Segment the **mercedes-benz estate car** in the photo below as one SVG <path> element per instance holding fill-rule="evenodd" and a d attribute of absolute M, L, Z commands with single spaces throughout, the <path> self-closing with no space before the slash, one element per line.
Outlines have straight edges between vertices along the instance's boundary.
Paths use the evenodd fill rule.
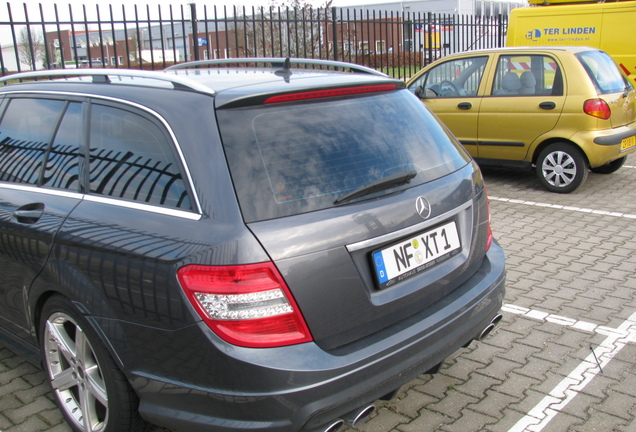
<path fill-rule="evenodd" d="M 604 52 L 586 47 L 509 47 L 505 48 L 471 51 L 448 56 L 426 67 L 408 82 L 409 87 L 451 130 L 479 164 L 520 169 L 534 169 L 542 185 L 551 192 L 571 193 L 584 183 L 590 171 L 609 175 L 624 166 L 627 155 L 636 151 L 636 91 L 632 83 L 623 76 L 614 61 Z"/>
<path fill-rule="evenodd" d="M 423 373 L 432 372 L 449 355 L 494 328 L 504 296 L 505 258 L 491 233 L 489 206 L 483 178 L 470 155 L 401 82 L 356 65 L 315 60 L 263 59 L 191 63 L 156 72 L 108 69 L 32 72 L 5 78 L 0 96 L 0 334 L 3 344 L 42 364 L 62 412 L 72 429 L 81 432 L 141 431 L 150 423 L 182 431 L 336 431 L 345 422 L 355 423 L 370 413 L 375 400 L 390 398 L 404 384 Z"/>

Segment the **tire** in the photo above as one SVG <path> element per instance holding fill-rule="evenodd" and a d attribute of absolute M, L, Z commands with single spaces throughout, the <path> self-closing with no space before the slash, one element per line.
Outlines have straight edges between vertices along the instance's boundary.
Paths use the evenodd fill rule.
<path fill-rule="evenodd" d="M 138 399 L 124 376 L 98 338 L 96 333 L 88 322 L 66 297 L 56 295 L 49 299 L 41 312 L 40 333 L 43 366 L 59 407 L 66 420 L 75 432 L 101 432 L 146 431 L 148 426 L 138 415 Z"/>
<path fill-rule="evenodd" d="M 575 190 L 584 183 L 588 175 L 588 168 L 586 160 L 582 154 L 575 146 L 565 143 L 557 143 L 550 145 L 541 151 L 537 160 L 536 167 L 536 173 L 543 186 L 549 191 L 559 193 L 569 193 Z"/>
<path fill-rule="evenodd" d="M 623 166 L 626 162 L 627 156 L 622 157 L 606 164 L 595 168 L 591 168 L 591 172 L 602 174 L 610 174 L 615 172 Z"/>

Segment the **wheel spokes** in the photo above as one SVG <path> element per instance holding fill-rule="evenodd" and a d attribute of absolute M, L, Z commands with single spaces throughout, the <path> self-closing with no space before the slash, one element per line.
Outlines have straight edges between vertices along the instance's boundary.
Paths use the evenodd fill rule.
<path fill-rule="evenodd" d="M 100 401 L 107 401 L 107 399 L 105 391 L 97 386 L 90 380 L 81 383 L 79 389 L 79 395 L 82 414 L 82 420 L 85 431 L 96 432 L 101 430 L 104 426 L 100 413 L 103 412 L 106 406 Z"/>
<path fill-rule="evenodd" d="M 92 395 L 96 402 L 100 403 L 102 406 L 107 407 L 108 405 L 108 398 L 106 389 L 105 384 L 98 366 L 96 364 L 95 366 L 85 371 L 86 377 L 86 383 L 88 392 Z"/>
<path fill-rule="evenodd" d="M 76 356 L 75 342 L 64 328 L 64 322 L 59 322 L 59 319 L 54 321 L 50 319 L 47 323 L 47 340 L 49 347 L 49 353 L 54 354 L 55 349 L 70 363 Z"/>
<path fill-rule="evenodd" d="M 556 151 L 546 156 L 542 164 L 542 170 L 545 180 L 550 184 L 556 187 L 565 187 L 571 184 L 575 179 L 577 172 L 576 163 L 572 157 L 568 153 L 560 151 Z"/>
<path fill-rule="evenodd" d="M 71 389 L 79 384 L 73 372 L 73 370 L 69 368 L 62 371 L 52 376 L 51 383 L 53 388 L 59 392 L 63 392 Z"/>
<path fill-rule="evenodd" d="M 94 352 L 88 338 L 84 332 L 71 318 L 64 314 L 58 313 L 51 316 L 46 324 L 45 335 L 45 341 L 47 353 L 45 360 L 48 371 L 51 378 L 51 384 L 60 402 L 62 407 L 79 428 L 86 432 L 98 432 L 104 429 L 108 411 L 108 397 L 105 382 Z"/>

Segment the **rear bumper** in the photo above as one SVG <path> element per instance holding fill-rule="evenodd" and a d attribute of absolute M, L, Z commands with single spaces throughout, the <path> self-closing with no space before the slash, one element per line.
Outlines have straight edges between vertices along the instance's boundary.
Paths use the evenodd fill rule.
<path fill-rule="evenodd" d="M 613 133 L 610 135 L 596 137 L 594 140 L 595 144 L 608 146 L 617 145 L 621 144 L 622 141 L 628 138 L 636 136 L 636 123 L 631 124 L 631 125 L 621 128 L 620 132 Z"/>
<path fill-rule="evenodd" d="M 504 254 L 499 245 L 493 244 L 481 268 L 460 288 L 438 303 L 434 310 L 410 318 L 374 337 L 369 345 L 353 349 L 339 348 L 337 352 L 325 352 L 313 343 L 273 349 L 252 349 L 229 346 L 223 343 L 204 327 L 185 329 L 156 337 L 172 339 L 180 357 L 193 363 L 183 366 L 193 370 L 182 372 L 164 365 L 173 358 L 155 359 L 154 366 L 145 367 L 145 361 L 132 373 L 131 382 L 140 397 L 140 411 L 143 417 L 154 423 L 184 431 L 237 431 L 241 430 L 278 431 L 317 430 L 334 420 L 395 390 L 436 365 L 478 335 L 498 312 L 503 302 L 505 281 Z M 193 338 L 180 333 L 198 331 L 205 336 L 199 341 L 215 347 L 216 354 L 207 356 Z M 200 382 L 188 382 L 198 373 Z M 164 364 L 163 372 L 156 367 Z"/>
<path fill-rule="evenodd" d="M 636 122 L 622 127 L 601 131 L 585 131 L 576 133 L 571 139 L 584 149 L 589 163 L 592 168 L 598 167 L 636 151 L 636 146 L 624 150 L 621 146 L 623 140 L 636 136 Z"/>

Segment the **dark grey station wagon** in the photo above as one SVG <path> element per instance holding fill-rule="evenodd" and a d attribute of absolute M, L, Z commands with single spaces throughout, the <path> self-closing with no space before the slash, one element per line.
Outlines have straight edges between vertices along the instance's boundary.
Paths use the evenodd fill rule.
<path fill-rule="evenodd" d="M 391 398 L 402 385 L 423 373 L 432 372 L 451 353 L 492 330 L 504 297 L 504 253 L 491 236 L 488 199 L 479 169 L 457 141 L 400 82 L 357 65 L 313 60 L 236 59 L 183 64 L 161 72 L 110 69 L 32 72 L 6 78 L 0 94 L 0 339 L 5 345 L 42 364 L 62 412 L 73 429 L 82 432 L 142 431 L 150 423 L 184 431 L 337 431 L 346 421 L 353 425 L 369 415 L 376 400 Z"/>

